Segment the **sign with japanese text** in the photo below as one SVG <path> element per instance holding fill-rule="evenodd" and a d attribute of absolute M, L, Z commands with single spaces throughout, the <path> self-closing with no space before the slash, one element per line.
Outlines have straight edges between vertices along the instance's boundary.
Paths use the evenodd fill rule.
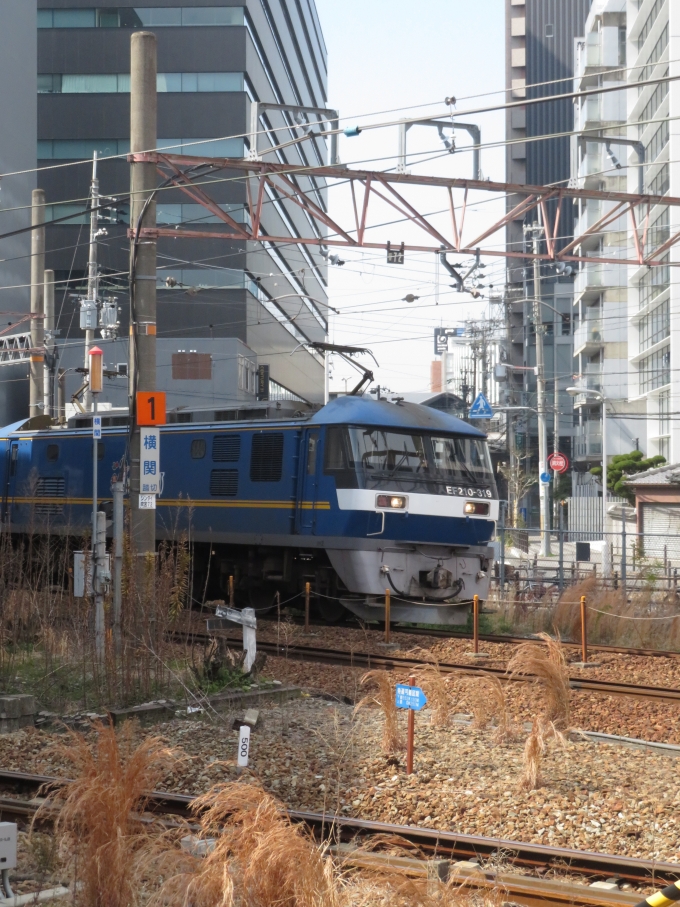
<path fill-rule="evenodd" d="M 160 430 L 156 428 L 144 427 L 140 430 L 140 493 L 145 494 L 152 494 L 156 495 L 160 493 Z"/>
<path fill-rule="evenodd" d="M 418 711 L 424 708 L 427 702 L 426 696 L 421 688 L 404 684 L 396 684 L 396 708 L 409 709 L 414 711 Z"/>
<path fill-rule="evenodd" d="M 101 416 L 93 416 L 93 438 L 96 440 L 101 440 L 102 436 L 102 421 Z"/>

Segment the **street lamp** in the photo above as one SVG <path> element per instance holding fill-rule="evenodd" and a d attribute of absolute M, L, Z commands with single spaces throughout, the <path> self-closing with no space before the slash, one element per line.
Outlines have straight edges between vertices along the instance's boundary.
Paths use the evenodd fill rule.
<path fill-rule="evenodd" d="M 601 402 L 602 408 L 602 476 L 603 498 L 603 538 L 606 549 L 607 544 L 606 535 L 606 524 L 608 512 L 607 505 L 607 462 L 606 439 L 606 403 L 608 399 L 605 395 L 598 391 L 586 388 L 578 387 L 569 387 L 565 390 L 571 397 L 582 396 L 589 396 Z M 605 550 L 603 550 L 602 568 L 604 576 L 609 576 L 610 572 L 610 564 L 609 557 L 605 555 Z"/>

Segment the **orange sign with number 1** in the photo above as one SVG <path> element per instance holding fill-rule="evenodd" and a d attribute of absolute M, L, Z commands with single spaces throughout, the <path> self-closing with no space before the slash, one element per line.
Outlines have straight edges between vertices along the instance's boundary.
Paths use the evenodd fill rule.
<path fill-rule="evenodd" d="M 162 425 L 166 424 L 166 396 L 165 392 L 138 392 L 136 396 L 137 422 L 137 426 L 145 426 Z"/>

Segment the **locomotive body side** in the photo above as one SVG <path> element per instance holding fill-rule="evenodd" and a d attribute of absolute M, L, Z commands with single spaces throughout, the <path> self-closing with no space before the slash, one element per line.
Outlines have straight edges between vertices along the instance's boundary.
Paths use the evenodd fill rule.
<path fill-rule="evenodd" d="M 403 406 L 357 398 L 340 398 L 309 419 L 203 424 L 172 424 L 161 428 L 162 489 L 156 512 L 157 539 L 174 539 L 183 531 L 189 532 L 194 552 L 194 587 L 214 597 L 226 595 L 229 576 L 235 576 L 238 604 L 267 607 L 278 591 L 282 597 L 297 593 L 310 581 L 327 616 L 339 615 L 338 603 L 365 618 L 381 617 L 385 588 L 394 590 L 393 619 L 441 623 L 465 623 L 471 596 L 488 597 L 490 547 L 499 508 L 484 435 L 465 423 L 424 407 Z M 21 423 L 5 428 L 0 450 L 3 528 L 16 533 L 47 532 L 81 537 L 91 520 L 92 431 L 78 428 L 24 431 Z M 101 509 L 109 509 L 111 480 L 119 478 L 128 438 L 125 428 L 104 428 L 98 470 Z"/>

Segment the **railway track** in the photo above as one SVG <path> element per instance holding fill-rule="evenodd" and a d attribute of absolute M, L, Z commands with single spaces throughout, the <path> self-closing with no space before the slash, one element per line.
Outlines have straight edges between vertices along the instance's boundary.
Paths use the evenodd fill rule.
<path fill-rule="evenodd" d="M 300 645 L 286 647 L 275 643 L 257 640 L 258 651 L 293 660 L 370 669 L 374 668 L 416 670 L 435 662 L 390 654 L 373 654 L 365 652 L 339 650 Z M 610 681 L 591 678 L 570 677 L 571 689 L 609 695 L 625 696 L 660 702 L 680 703 L 680 689 Z M 531 681 L 531 676 L 511 676 L 502 668 L 471 661 L 470 663 L 437 663 L 440 670 L 444 673 L 464 672 L 469 673 L 483 672 L 493 674 L 503 681 L 526 682 Z M 205 633 L 174 634 L 177 641 L 184 642 L 189 638 L 206 642 L 210 637 Z M 227 641 L 241 646 L 240 636 L 226 636 Z"/>
<path fill-rule="evenodd" d="M 453 868 L 456 880 L 470 887 L 500 889 L 508 900 L 531 907 L 545 907 L 550 904 L 562 907 L 634 907 L 640 900 L 640 894 L 632 891 L 605 890 L 554 878 L 540 878 L 541 874 L 552 872 L 581 877 L 587 882 L 609 879 L 638 886 L 659 888 L 680 878 L 680 864 L 635 859 L 608 854 L 578 851 L 544 845 L 442 831 L 290 809 L 288 813 L 292 821 L 306 824 L 319 840 L 334 840 L 334 854 L 349 865 L 377 870 L 401 871 L 408 875 L 427 876 L 427 865 L 441 866 L 441 861 L 466 861 L 466 865 Z M 58 780 L 52 777 L 0 770 L 0 817 L 4 820 L 26 821 L 34 815 L 41 801 L 37 796 L 42 786 Z M 150 795 L 148 811 L 156 816 L 189 818 L 194 797 L 163 791 L 155 791 Z M 362 850 L 362 846 L 378 835 L 400 840 L 411 845 L 419 859 Z M 510 872 L 512 867 L 534 874 L 520 875 Z M 29 799 L 20 799 L 17 794 L 29 795 Z M 8 787 L 14 796 L 6 795 Z"/>

